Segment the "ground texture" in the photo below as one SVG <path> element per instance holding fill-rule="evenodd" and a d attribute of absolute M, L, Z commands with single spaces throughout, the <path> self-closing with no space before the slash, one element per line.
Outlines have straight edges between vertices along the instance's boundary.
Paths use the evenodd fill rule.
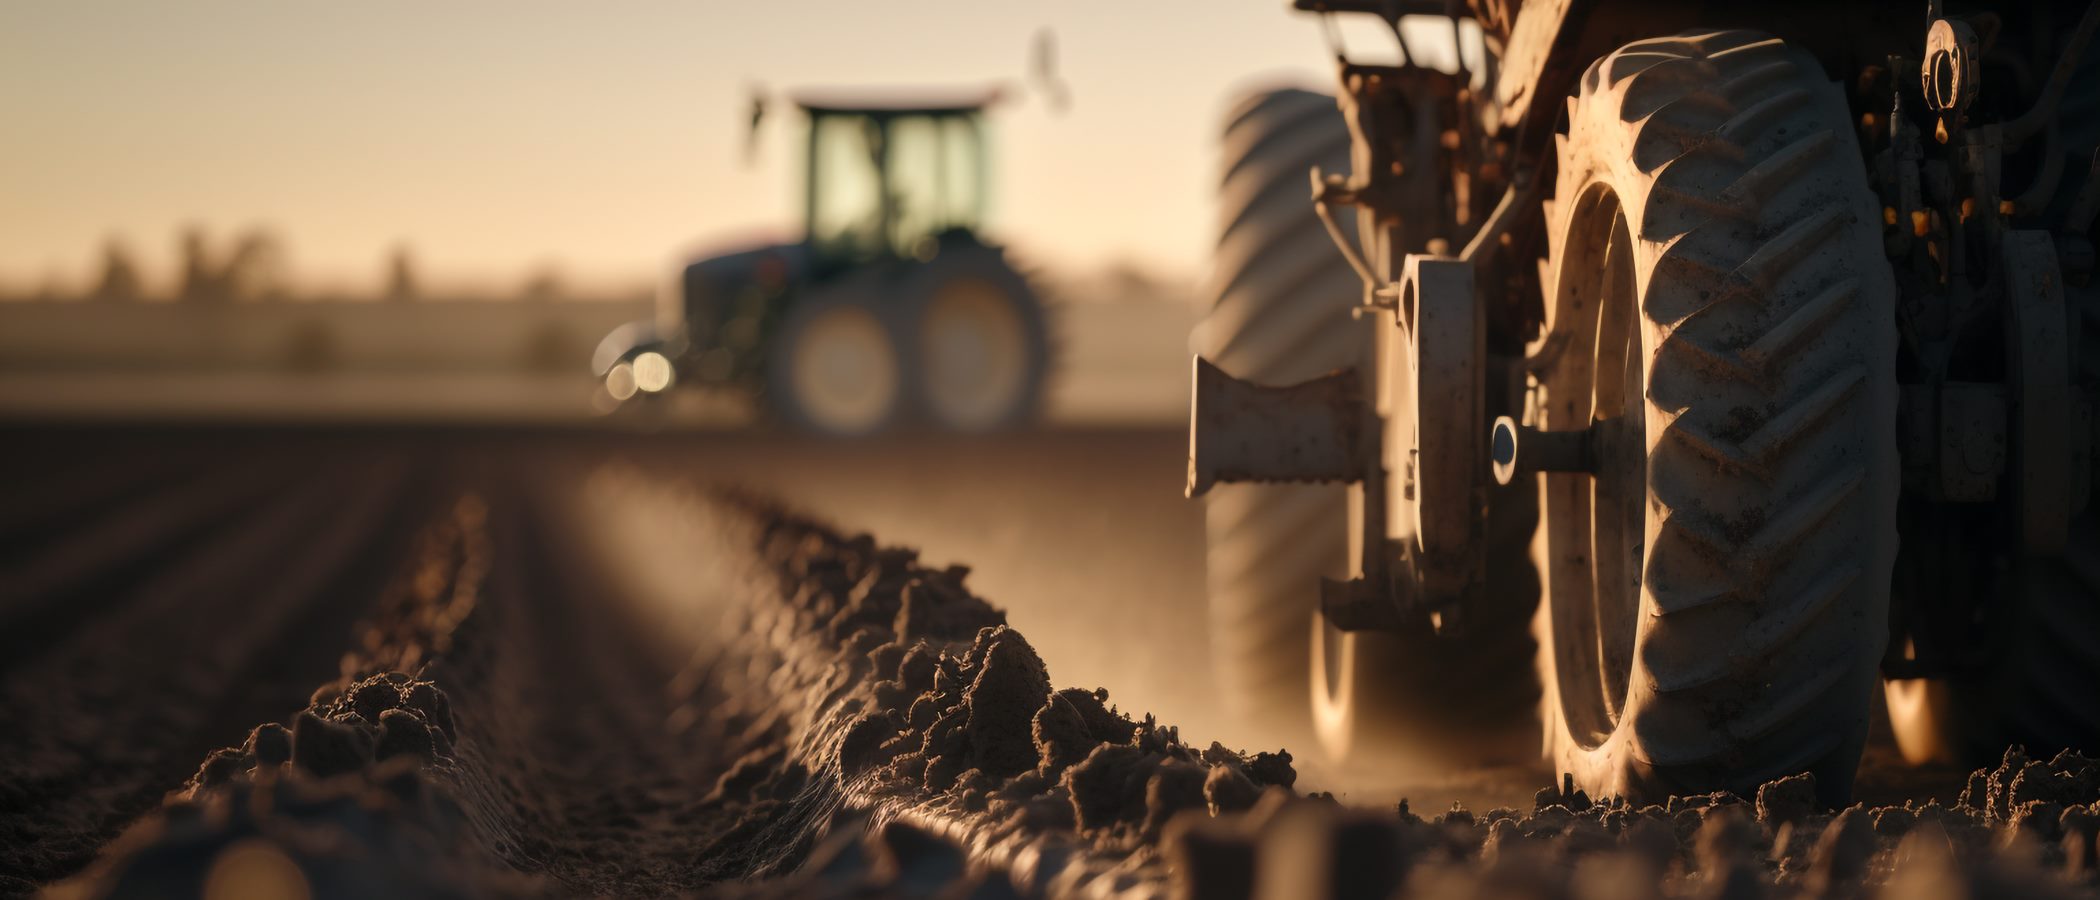
<path fill-rule="evenodd" d="M 1059 622 L 1037 595 L 1008 610 L 979 592 L 994 579 L 808 516 L 811 483 L 725 477 L 724 450 L 696 444 L 692 456 L 570 442 L 521 451 L 522 438 L 93 431 L 28 435 L 11 443 L 0 551 L 0 892 L 103 896 L 1171 896 L 1204 897 L 2092 896 L 2100 764 L 2076 755 L 2034 760 L 2017 751 L 1966 778 L 1902 772 L 1871 760 L 1860 808 L 1819 809 L 1806 779 L 1773 781 L 1751 797 L 1698 796 L 1639 806 L 1548 785 L 1545 772 L 1495 773 L 1488 787 L 1383 803 L 1339 773 L 1300 777 L 1306 762 L 1279 748 L 1229 746 L 1116 705 L 1107 690 L 1058 681 L 1060 659 L 1023 633 Z M 1112 470 L 1152 465 L 1158 440 L 1122 436 L 1056 440 L 1047 456 Z M 909 478 L 825 511 L 830 522 L 891 517 L 913 496 Z M 817 484 L 918 467 L 916 451 L 891 449 L 902 462 L 832 455 Z M 1124 635 L 1151 612 L 1078 623 L 1129 650 L 1162 645 Z M 949 476 L 1013 464 L 1018 448 L 978 443 Z M 965 531 L 1030 512 L 993 493 Z M 1073 520 L 1090 502 L 1068 498 L 1043 514 Z M 1448 800 L 1469 795 L 1515 799 L 1472 810 Z M 728 479 L 759 488 L 725 495 L 712 486 Z M 1202 683 L 1200 657 L 1172 663 Z M 1072 547 L 1031 543 L 1026 553 L 1069 554 Z"/>

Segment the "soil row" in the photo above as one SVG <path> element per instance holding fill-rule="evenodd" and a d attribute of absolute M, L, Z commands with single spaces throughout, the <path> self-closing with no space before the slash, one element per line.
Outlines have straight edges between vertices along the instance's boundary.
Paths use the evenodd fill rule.
<path fill-rule="evenodd" d="M 337 678 L 289 722 L 258 725 L 242 745 L 211 753 L 189 784 L 108 853 L 96 886 L 111 896 L 296 888 L 309 896 L 714 895 L 745 897 L 1105 896 L 1247 897 L 2041 897 L 2094 895 L 2100 764 L 2072 753 L 2037 761 L 2014 749 L 1997 768 L 1978 771 L 1956 803 L 1823 810 L 1806 775 L 1773 781 L 1749 797 L 1713 794 L 1642 807 L 1547 786 L 1528 809 L 1354 809 L 1297 792 L 1289 754 L 1236 751 L 1114 707 L 1104 689 L 1057 688 L 1046 663 L 997 608 L 969 591 L 967 568 L 923 566 L 915 552 L 845 533 L 747 496 L 702 501 L 711 583 L 694 588 L 732 606 L 722 640 L 679 667 L 646 654 L 648 627 L 547 524 L 554 511 L 523 494 L 464 499 L 421 537 L 412 570 L 363 627 Z"/>

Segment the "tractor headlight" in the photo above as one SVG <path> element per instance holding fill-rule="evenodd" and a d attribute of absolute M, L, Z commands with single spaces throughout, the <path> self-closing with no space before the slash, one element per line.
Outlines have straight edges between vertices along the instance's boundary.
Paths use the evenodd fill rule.
<path fill-rule="evenodd" d="M 659 352 L 649 351 L 639 355 L 632 361 L 632 368 L 634 383 L 641 391 L 651 393 L 661 392 L 669 387 L 673 380 L 672 366 L 667 358 Z"/>
<path fill-rule="evenodd" d="M 636 390 L 637 384 L 632 366 L 626 361 L 615 363 L 605 375 L 605 386 L 608 393 L 615 401 L 624 401 L 632 397 Z"/>

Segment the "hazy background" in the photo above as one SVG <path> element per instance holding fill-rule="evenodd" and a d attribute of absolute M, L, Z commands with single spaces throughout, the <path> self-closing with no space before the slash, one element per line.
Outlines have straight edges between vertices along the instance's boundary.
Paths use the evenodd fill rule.
<path fill-rule="evenodd" d="M 741 159 L 749 89 L 762 84 L 779 93 L 800 87 L 1022 83 L 1034 32 L 1054 29 L 1074 105 L 1061 117 L 1024 89 L 995 114 L 993 230 L 1032 263 L 1068 273 L 1131 266 L 1180 284 L 1200 278 L 1211 239 L 1217 131 L 1235 88 L 1253 82 L 1325 83 L 1327 52 L 1317 23 L 1276 0 L 1253 2 L 811 2 L 509 2 L 316 4 L 255 0 L 18 2 L 0 8 L 0 293 L 76 293 L 98 276 L 103 241 L 117 237 L 139 262 L 149 294 L 166 294 L 175 278 L 177 229 L 194 222 L 222 241 L 253 226 L 277 231 L 302 294 L 381 291 L 394 248 L 410 247 L 423 286 L 513 291 L 535 275 L 556 272 L 581 294 L 639 290 L 676 253 L 744 232 L 790 232 L 799 216 L 799 121 L 776 104 L 752 166 Z"/>

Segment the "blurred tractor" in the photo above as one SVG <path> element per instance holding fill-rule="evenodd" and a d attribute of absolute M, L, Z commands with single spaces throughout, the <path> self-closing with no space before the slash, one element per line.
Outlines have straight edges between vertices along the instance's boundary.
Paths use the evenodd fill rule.
<path fill-rule="evenodd" d="M 980 232 L 987 182 L 983 111 L 999 94 L 991 90 L 967 96 L 878 103 L 802 95 L 796 101 L 808 120 L 806 226 L 801 240 L 694 261 L 659 295 L 655 321 L 630 323 L 604 338 L 592 362 L 610 397 L 623 402 L 680 388 L 706 387 L 748 391 L 777 419 L 793 427 L 831 436 L 867 436 L 906 419 L 953 431 L 983 432 L 1027 421 L 1040 406 L 1048 354 L 1043 310 L 1031 285 Z M 764 106 L 754 105 L 754 130 Z"/>
<path fill-rule="evenodd" d="M 1189 492 L 1208 493 L 1214 644 L 1255 713 L 1299 717 L 1336 755 L 1390 759 L 1394 734 L 1472 741 L 1533 717 L 1553 766 L 1594 797 L 1754 791 L 1764 780 L 1809 771 L 1825 804 L 1843 804 L 1879 707 L 1908 759 L 1991 759 L 2010 742 L 2038 753 L 2100 746 L 2100 524 L 2094 501 L 2100 397 L 2100 295 L 2091 227 L 2100 209 L 2100 0 L 2019 4 L 1811 2 L 1744 4 L 1579 0 L 1296 0 L 1301 11 L 1373 16 L 1400 46 L 1398 63 L 1355 61 L 1337 46 L 1338 109 L 1321 112 L 1305 93 L 1273 94 L 1244 106 L 1229 128 L 1218 303 L 1197 336 Z M 1425 65 L 1424 21 L 1450 64 Z"/>

